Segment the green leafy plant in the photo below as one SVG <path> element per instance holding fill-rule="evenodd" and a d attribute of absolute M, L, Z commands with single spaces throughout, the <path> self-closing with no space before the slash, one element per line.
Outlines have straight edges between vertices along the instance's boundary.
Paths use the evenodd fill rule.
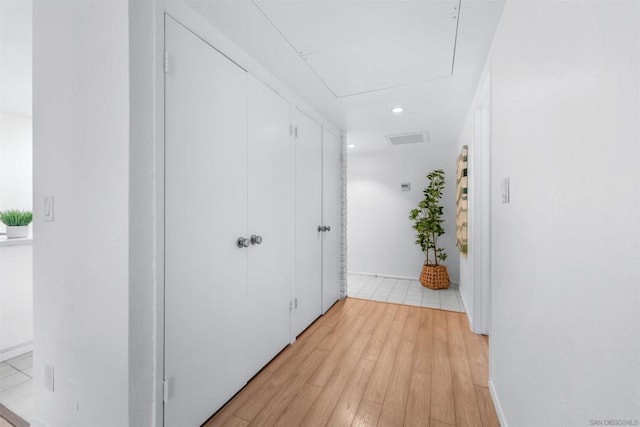
<path fill-rule="evenodd" d="M 4 223 L 7 226 L 25 226 L 29 225 L 32 221 L 32 213 L 28 211 L 12 210 L 8 210 L 0 212 L 0 222 Z"/>
<path fill-rule="evenodd" d="M 444 191 L 445 177 L 444 171 L 440 170 L 434 170 L 426 176 L 429 181 L 428 185 L 424 190 L 424 199 L 418 203 L 417 207 L 411 211 L 409 217 L 413 222 L 413 227 L 416 231 L 416 243 L 426 255 L 426 265 L 439 265 L 439 261 L 442 262 L 446 260 L 447 256 L 443 248 L 438 247 L 437 242 L 438 237 L 442 236 L 445 232 L 443 225 L 444 221 L 443 216 L 443 208 L 440 203 Z"/>

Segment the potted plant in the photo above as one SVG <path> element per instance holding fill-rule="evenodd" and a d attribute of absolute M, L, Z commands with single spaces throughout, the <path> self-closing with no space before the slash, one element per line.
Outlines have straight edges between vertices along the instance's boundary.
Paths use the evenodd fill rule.
<path fill-rule="evenodd" d="M 423 191 L 424 199 L 418 203 L 417 207 L 411 211 L 409 217 L 413 222 L 413 227 L 416 231 L 416 242 L 424 253 L 426 257 L 420 277 L 420 281 L 422 285 L 431 289 L 446 289 L 449 285 L 449 278 L 446 266 L 440 263 L 446 261 L 447 255 L 443 248 L 438 247 L 437 239 L 445 233 L 443 225 L 443 208 L 440 203 L 444 189 L 445 179 L 444 170 L 434 170 L 426 176 L 430 183 Z"/>
<path fill-rule="evenodd" d="M 12 210 L 8 210 L 0 212 L 0 221 L 6 225 L 6 232 L 7 238 L 22 238 L 28 236 L 28 227 L 32 220 L 32 213 L 28 211 Z"/>

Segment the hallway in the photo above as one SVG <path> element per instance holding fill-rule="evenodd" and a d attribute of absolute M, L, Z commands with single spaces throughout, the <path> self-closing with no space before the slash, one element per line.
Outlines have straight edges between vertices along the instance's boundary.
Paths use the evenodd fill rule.
<path fill-rule="evenodd" d="M 446 311 L 346 298 L 340 301 L 311 326 L 257 375 L 207 423 L 205 427 L 222 426 L 272 425 L 289 426 L 430 426 L 434 427 L 461 426 L 499 426 L 488 390 L 488 343 L 486 338 L 470 333 L 464 314 Z"/>
<path fill-rule="evenodd" d="M 640 425 L 640 232 L 640 1 L 547 1 L 489 0 L 397 1 L 131 1 L 33 2 L 32 60 L 33 142 L 33 245 L 34 427 L 198 426 L 238 392 L 210 425 L 408 425 L 418 418 L 432 426 L 495 425 L 522 427 L 581 427 L 613 420 Z M 440 169 L 448 176 L 442 199 L 446 266 L 468 313 L 449 311 L 438 292 L 440 307 L 428 307 L 424 292 L 418 305 L 397 305 L 401 288 L 380 282 L 374 293 L 391 288 L 385 302 L 348 298 L 326 313 L 339 295 L 345 297 L 347 271 L 412 278 L 425 259 L 409 218 L 424 194 L 425 175 Z M 248 367 L 261 339 L 268 354 Z M 281 325 L 278 341 L 270 339 L 270 320 Z M 474 331 L 490 334 L 490 343 L 468 333 L 467 319 Z M 283 144 L 263 144 L 266 135 Z M 282 316 L 261 314 L 270 307 Z"/>

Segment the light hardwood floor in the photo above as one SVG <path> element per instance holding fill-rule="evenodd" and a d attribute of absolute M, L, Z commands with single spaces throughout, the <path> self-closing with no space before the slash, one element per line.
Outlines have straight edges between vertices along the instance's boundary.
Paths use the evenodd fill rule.
<path fill-rule="evenodd" d="M 347 298 L 339 302 L 311 326 L 257 375 L 207 423 L 205 427 L 224 426 L 375 426 L 486 427 L 499 426 L 487 387 L 488 377 L 488 345 L 487 338 L 470 333 L 465 314 L 446 311 Z"/>

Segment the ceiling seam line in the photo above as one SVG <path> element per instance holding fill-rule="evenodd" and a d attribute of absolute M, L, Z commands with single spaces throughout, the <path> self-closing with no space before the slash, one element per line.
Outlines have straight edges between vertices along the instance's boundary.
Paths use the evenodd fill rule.
<path fill-rule="evenodd" d="M 339 98 L 337 95 L 328 85 L 317 73 L 308 63 L 304 56 L 300 53 L 290 41 L 279 29 L 271 19 L 267 15 L 261 7 L 257 4 L 255 0 L 251 0 L 254 5 L 271 25 L 281 36 L 287 43 L 296 54 L 297 56 L 301 58 L 306 65 L 322 83 L 332 94 L 335 98 Z"/>
<path fill-rule="evenodd" d="M 453 76 L 455 63 L 457 45 L 458 35 L 459 26 L 461 9 L 461 0 L 459 0 L 458 3 L 458 10 L 456 24 L 456 28 L 454 41 L 453 54 L 451 68 L 451 76 Z"/>

